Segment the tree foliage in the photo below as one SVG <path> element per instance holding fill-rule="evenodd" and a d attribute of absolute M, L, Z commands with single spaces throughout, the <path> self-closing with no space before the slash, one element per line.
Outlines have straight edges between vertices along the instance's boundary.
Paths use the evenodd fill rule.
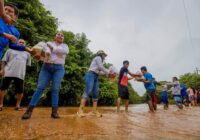
<path fill-rule="evenodd" d="M 59 104 L 62 105 L 78 105 L 82 94 L 84 89 L 84 78 L 85 74 L 88 70 L 89 65 L 91 61 L 95 54 L 91 52 L 88 48 L 89 40 L 84 33 L 75 34 L 70 31 L 63 31 L 65 38 L 64 43 L 68 44 L 70 52 L 66 59 L 65 70 L 65 74 L 61 86 Z M 32 46 L 41 41 L 48 41 L 52 40 L 55 34 L 58 29 L 58 20 L 50 14 L 52 13 L 46 10 L 39 0 L 6 0 L 14 4 L 20 9 L 20 13 L 19 18 L 16 25 L 21 34 L 21 38 L 25 39 L 30 46 Z M 24 97 L 22 102 L 23 106 L 28 104 L 35 90 L 37 85 L 37 81 L 40 69 L 42 62 L 39 62 L 32 59 L 32 66 L 27 69 L 27 73 L 25 81 Z M 100 95 L 99 104 L 104 105 L 111 105 L 115 104 L 118 95 L 117 92 L 117 82 L 111 82 L 105 77 L 101 77 L 99 81 L 100 81 Z M 39 105 L 50 105 L 51 99 L 51 86 L 48 86 L 43 95 L 40 101 Z M 140 98 L 131 86 L 129 83 L 130 97 L 130 103 L 140 103 Z M 15 99 L 13 98 L 15 94 L 12 85 L 9 89 L 5 102 L 10 105 L 11 104 L 15 104 Z M 108 66 L 110 64 L 105 64 Z"/>

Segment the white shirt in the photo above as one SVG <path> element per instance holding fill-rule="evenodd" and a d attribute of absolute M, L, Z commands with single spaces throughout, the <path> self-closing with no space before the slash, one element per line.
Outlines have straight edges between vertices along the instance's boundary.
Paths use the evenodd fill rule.
<path fill-rule="evenodd" d="M 65 60 L 66 56 L 69 52 L 69 48 L 68 48 L 67 44 L 61 43 L 63 44 L 58 45 L 57 46 L 55 42 L 48 42 L 48 44 L 53 48 L 51 49 L 48 47 L 45 52 L 50 54 L 50 58 L 49 59 L 44 61 L 46 63 L 59 64 L 63 64 L 63 65 L 65 64 Z"/>

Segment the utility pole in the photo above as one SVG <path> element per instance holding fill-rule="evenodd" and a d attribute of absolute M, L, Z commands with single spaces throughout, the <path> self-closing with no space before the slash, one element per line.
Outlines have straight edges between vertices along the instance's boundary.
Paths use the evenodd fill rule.
<path fill-rule="evenodd" d="M 196 69 L 196 73 L 199 74 L 200 70 L 197 66 Z"/>

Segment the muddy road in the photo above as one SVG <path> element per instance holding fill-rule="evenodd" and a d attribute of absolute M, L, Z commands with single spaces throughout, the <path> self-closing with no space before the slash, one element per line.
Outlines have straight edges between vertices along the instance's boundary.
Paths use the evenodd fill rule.
<path fill-rule="evenodd" d="M 75 140 L 79 139 L 84 140 L 128 140 L 139 139 L 143 140 L 150 139 L 157 140 L 155 139 L 169 140 L 167 139 L 182 140 L 200 140 L 200 107 L 189 108 L 180 111 L 174 106 L 170 106 L 169 110 L 163 110 L 162 106 L 159 106 L 157 112 L 153 114 L 148 112 L 147 105 L 134 105 L 129 107 L 129 113 L 122 112 L 116 113 L 116 107 L 100 107 L 99 109 L 103 114 L 103 118 L 97 118 L 91 114 L 91 108 L 86 108 L 87 116 L 84 118 L 78 118 L 76 115 L 77 107 L 60 107 L 59 112 L 61 118 L 55 120 L 50 117 L 51 112 L 51 108 L 43 108 L 39 107 L 34 110 L 31 120 L 21 120 L 21 117 L 25 110 L 23 107 L 23 111 L 14 111 L 14 109 L 10 107 L 5 108 L 0 114 L 0 139 L 64 139 Z M 121 109 L 124 110 L 123 106 Z"/>

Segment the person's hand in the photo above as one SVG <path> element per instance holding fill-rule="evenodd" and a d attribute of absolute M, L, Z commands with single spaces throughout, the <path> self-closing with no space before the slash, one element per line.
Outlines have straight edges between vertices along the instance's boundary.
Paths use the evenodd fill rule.
<path fill-rule="evenodd" d="M 12 43 L 16 43 L 17 42 L 17 38 L 13 35 L 5 33 L 3 33 L 3 35 L 4 37 L 9 39 L 9 41 L 10 39 Z"/>
<path fill-rule="evenodd" d="M 13 35 L 9 35 L 8 38 L 9 36 L 9 41 L 10 39 L 12 43 L 16 43 L 17 42 L 17 38 Z"/>
<path fill-rule="evenodd" d="M 116 76 L 116 74 L 114 73 L 109 73 L 108 76 L 110 78 L 115 78 Z"/>
<path fill-rule="evenodd" d="M 142 78 L 136 78 L 136 81 L 140 82 L 144 82 L 145 80 Z"/>
<path fill-rule="evenodd" d="M 34 49 L 27 47 L 26 46 L 25 51 L 26 51 L 30 53 L 32 55 L 34 55 L 35 51 L 32 50 Z"/>
<path fill-rule="evenodd" d="M 37 54 L 32 56 L 34 57 L 33 58 L 37 60 L 40 60 L 41 59 L 41 55 Z"/>
<path fill-rule="evenodd" d="M 52 47 L 51 42 L 48 42 L 46 43 L 48 47 L 52 50 L 53 49 L 53 45 Z"/>
<path fill-rule="evenodd" d="M 4 76 L 5 72 L 4 70 L 0 70 L 0 76 Z"/>

